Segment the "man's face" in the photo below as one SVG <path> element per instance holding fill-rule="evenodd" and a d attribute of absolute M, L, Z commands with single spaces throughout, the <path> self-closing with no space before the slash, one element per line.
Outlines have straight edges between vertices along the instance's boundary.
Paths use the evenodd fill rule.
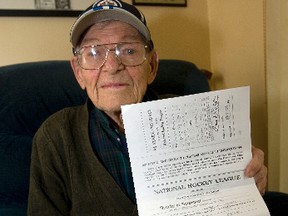
<path fill-rule="evenodd" d="M 71 62 L 76 78 L 82 89 L 86 89 L 88 96 L 96 107 L 108 113 L 113 112 L 119 112 L 121 105 L 141 102 L 148 85 L 155 79 L 158 63 L 156 52 L 147 53 L 147 58 L 141 65 L 135 66 L 126 66 L 122 64 L 113 51 L 108 53 L 108 57 L 101 69 L 89 70 L 82 69 L 79 65 L 75 56 L 71 61 Z M 137 30 L 128 24 L 114 20 L 113 22 L 96 24 L 89 29 L 82 40 L 80 47 L 92 45 L 111 44 L 126 42 L 144 42 Z M 115 45 L 106 45 L 106 48 L 113 49 Z"/>

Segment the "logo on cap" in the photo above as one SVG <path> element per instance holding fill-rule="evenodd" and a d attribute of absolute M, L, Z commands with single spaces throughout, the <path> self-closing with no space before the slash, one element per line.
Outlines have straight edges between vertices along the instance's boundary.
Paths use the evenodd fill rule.
<path fill-rule="evenodd" d="M 102 1 L 95 2 L 92 8 L 102 6 L 113 6 L 122 7 L 122 5 L 120 1 L 116 0 L 100 0 Z"/>

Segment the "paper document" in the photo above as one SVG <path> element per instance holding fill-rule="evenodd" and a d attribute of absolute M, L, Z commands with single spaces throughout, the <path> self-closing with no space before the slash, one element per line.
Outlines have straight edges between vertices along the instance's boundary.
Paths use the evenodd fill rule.
<path fill-rule="evenodd" d="M 250 104 L 249 87 L 242 87 L 232 89 L 210 92 L 187 96 L 173 98 L 122 106 L 122 112 L 134 182 L 139 216 L 215 216 L 219 215 L 232 216 L 258 216 L 265 216 L 270 214 L 256 186 L 253 178 L 244 178 L 244 170 L 251 158 L 250 117 Z"/>

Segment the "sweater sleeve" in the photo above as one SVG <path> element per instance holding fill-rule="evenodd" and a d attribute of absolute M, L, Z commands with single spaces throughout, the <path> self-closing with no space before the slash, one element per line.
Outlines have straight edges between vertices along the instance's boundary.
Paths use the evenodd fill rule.
<path fill-rule="evenodd" d="M 65 152 L 61 152 L 51 137 L 58 136 L 55 133 L 55 128 L 50 128 L 45 123 L 37 132 L 33 140 L 33 142 L 30 171 L 30 181 L 28 205 L 28 215 L 31 216 L 37 215 L 46 216 L 68 215 L 71 208 L 71 202 L 67 190 L 68 178 L 65 177 L 65 173 L 67 176 L 67 169 L 65 172 L 65 162 L 61 156 Z"/>

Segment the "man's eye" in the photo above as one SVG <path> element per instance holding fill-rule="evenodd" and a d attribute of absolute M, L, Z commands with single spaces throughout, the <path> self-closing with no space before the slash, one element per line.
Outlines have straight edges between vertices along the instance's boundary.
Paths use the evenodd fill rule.
<path fill-rule="evenodd" d="M 86 58 L 97 58 L 105 56 L 105 50 L 96 48 L 92 48 L 87 50 L 86 50 L 85 54 L 84 54 Z"/>
<path fill-rule="evenodd" d="M 132 48 L 129 48 L 125 49 L 122 53 L 126 55 L 134 55 L 136 52 L 136 50 Z"/>
<path fill-rule="evenodd" d="M 91 49 L 87 54 L 87 56 L 91 57 L 95 57 L 99 54 L 98 53 L 95 49 Z"/>

